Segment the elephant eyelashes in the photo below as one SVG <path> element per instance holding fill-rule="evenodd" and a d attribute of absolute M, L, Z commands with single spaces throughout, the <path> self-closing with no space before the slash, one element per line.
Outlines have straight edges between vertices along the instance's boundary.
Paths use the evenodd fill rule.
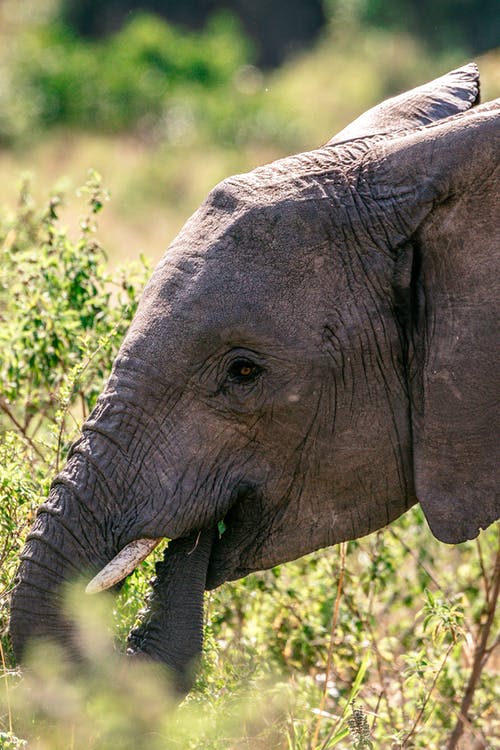
<path fill-rule="evenodd" d="M 262 372 L 263 368 L 251 361 L 251 360 L 241 358 L 236 360 L 229 366 L 228 371 L 229 378 L 233 383 L 242 384 L 248 383 L 256 379 Z"/>

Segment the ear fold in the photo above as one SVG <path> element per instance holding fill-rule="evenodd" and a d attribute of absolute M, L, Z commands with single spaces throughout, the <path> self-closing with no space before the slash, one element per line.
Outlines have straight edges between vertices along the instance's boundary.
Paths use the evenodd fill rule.
<path fill-rule="evenodd" d="M 393 224 L 399 229 L 404 225 L 414 249 L 411 294 L 410 322 L 408 331 L 410 355 L 409 372 L 414 452 L 414 472 L 416 493 L 433 533 L 442 541 L 456 543 L 472 538 L 500 516 L 498 436 L 498 310 L 500 295 L 499 243 L 499 207 L 500 102 L 488 104 L 436 126 L 423 129 L 412 137 L 393 140 L 384 151 L 384 173 L 399 201 Z"/>
<path fill-rule="evenodd" d="M 388 134 L 419 127 L 467 110 L 479 102 L 479 73 L 476 64 L 472 63 L 453 71 L 431 82 L 383 102 L 362 115 L 329 141 L 327 145 L 339 144 L 357 138 L 380 134 Z"/>
<path fill-rule="evenodd" d="M 500 380 L 498 349 L 498 310 L 500 295 L 499 236 L 498 227 L 500 207 L 497 167 L 496 178 L 485 170 L 484 180 L 471 185 L 470 190 L 454 196 L 446 203 L 435 208 L 416 235 L 413 293 L 417 303 L 414 326 L 415 370 L 412 382 L 414 461 L 416 492 L 433 533 L 443 541 L 454 543 L 474 538 L 478 532 L 500 517 L 499 473 L 498 392 Z"/>

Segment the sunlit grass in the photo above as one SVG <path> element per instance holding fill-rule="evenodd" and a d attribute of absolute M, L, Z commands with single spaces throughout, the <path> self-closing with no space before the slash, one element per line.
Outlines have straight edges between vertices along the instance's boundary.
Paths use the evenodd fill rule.
<path fill-rule="evenodd" d="M 335 548 L 225 586 L 208 596 L 204 655 L 195 689 L 179 707 L 169 690 L 168 676 L 162 668 L 124 659 L 124 635 L 132 611 L 142 607 L 145 584 L 129 581 L 120 596 L 135 600 L 122 610 L 109 595 L 83 598 L 82 587 L 68 591 L 68 611 L 75 622 L 86 664 L 69 666 L 51 644 L 39 644 L 31 653 L 24 674 L 4 671 L 0 694 L 0 710 L 4 731 L 29 741 L 29 747 L 45 750 L 129 748 L 159 748 L 297 750 L 355 747 L 356 734 L 348 729 L 355 698 L 375 747 L 439 749 L 456 721 L 458 702 L 465 684 L 484 611 L 480 565 L 475 541 L 453 548 L 437 543 L 422 524 L 421 511 L 413 511 L 390 529 L 348 546 L 340 598 L 336 593 L 341 557 Z M 498 748 L 499 717 L 494 709 L 500 697 L 495 677 L 499 654 L 490 654 L 471 711 L 474 730 L 470 737 L 487 736 L 490 748 Z M 489 565 L 498 537 L 494 527 L 481 537 L 481 560 Z M 331 630 L 334 602 L 338 602 L 337 622 Z M 126 616 L 116 641 L 116 619 Z M 150 572 L 147 565 L 140 576 L 144 581 Z M 328 650 L 333 656 L 328 667 Z"/>

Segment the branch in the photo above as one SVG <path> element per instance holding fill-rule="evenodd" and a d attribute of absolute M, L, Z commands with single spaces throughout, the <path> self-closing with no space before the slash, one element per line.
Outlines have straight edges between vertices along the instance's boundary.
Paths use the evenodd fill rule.
<path fill-rule="evenodd" d="M 500 591 L 500 524 L 498 528 L 499 535 L 493 575 L 491 581 L 490 595 L 487 600 L 486 609 L 487 619 L 480 632 L 480 636 L 475 648 L 473 664 L 467 686 L 461 704 L 457 722 L 448 742 L 447 750 L 456 750 L 459 741 L 463 733 L 464 726 L 469 723 L 468 716 L 477 686 L 488 655 L 487 643 L 492 627 Z"/>
<path fill-rule="evenodd" d="M 328 688 L 328 684 L 332 668 L 333 655 L 333 651 L 335 640 L 335 634 L 337 626 L 341 596 L 342 596 L 347 544 L 345 541 L 339 544 L 339 553 L 340 557 L 339 568 L 339 575 L 337 585 L 337 591 L 332 619 L 329 646 L 328 651 L 324 685 L 320 703 L 318 716 L 314 733 L 311 745 L 312 750 L 316 750 L 319 737 L 320 726 L 323 712 L 326 702 Z"/>
<path fill-rule="evenodd" d="M 45 457 L 42 452 L 33 441 L 21 423 L 17 419 L 9 407 L 8 403 L 4 397 L 0 396 L 0 410 L 3 411 L 15 426 L 18 432 L 38 456 L 45 461 Z"/>
<path fill-rule="evenodd" d="M 445 666 L 449 656 L 456 643 L 452 642 L 449 646 L 441 663 L 434 677 L 432 684 L 418 713 L 409 732 L 405 736 L 402 741 L 401 747 L 408 747 L 408 742 L 415 733 L 419 723 L 424 715 L 425 710 L 427 706 Z"/>

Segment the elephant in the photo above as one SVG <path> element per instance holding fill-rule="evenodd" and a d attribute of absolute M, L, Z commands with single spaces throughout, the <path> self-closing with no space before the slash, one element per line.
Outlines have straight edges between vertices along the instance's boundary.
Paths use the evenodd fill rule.
<path fill-rule="evenodd" d="M 128 638 L 128 656 L 166 665 L 181 692 L 189 691 L 202 651 L 204 590 L 385 527 L 419 501 L 433 535 L 451 545 L 473 538 L 500 516 L 493 416 L 498 379 L 493 332 L 500 274 L 495 270 L 500 102 L 479 103 L 479 69 L 470 63 L 420 87 L 376 105 L 319 148 L 285 158 L 219 182 L 181 230 L 150 277 L 103 391 L 38 512 L 22 553 L 11 602 L 10 632 L 15 654 L 22 663 L 27 644 L 36 639 L 55 640 L 70 658 L 83 659 L 72 623 L 61 606 L 61 585 L 86 575 L 90 592 L 117 585 L 162 538 L 170 540 L 152 585 L 147 615 Z"/>

